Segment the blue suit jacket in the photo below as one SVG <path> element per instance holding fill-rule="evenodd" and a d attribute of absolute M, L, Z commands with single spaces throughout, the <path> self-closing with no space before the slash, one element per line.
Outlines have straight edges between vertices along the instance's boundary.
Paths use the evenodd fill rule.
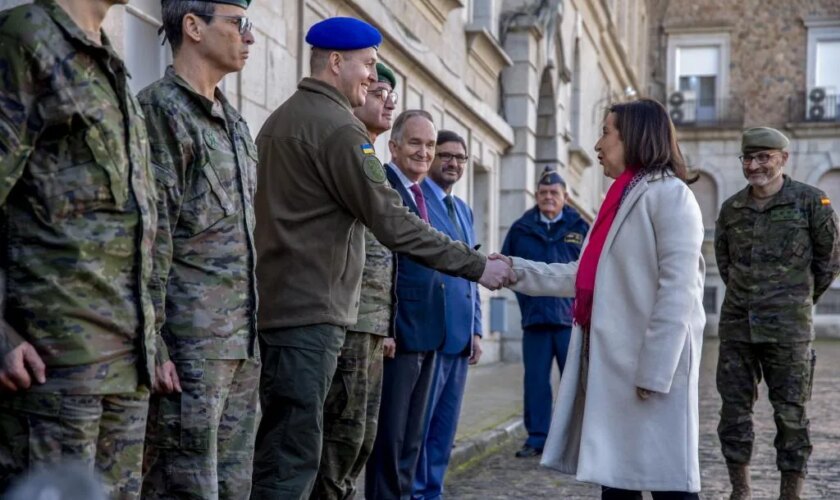
<path fill-rule="evenodd" d="M 456 354 L 469 355 L 472 347 L 471 339 L 474 333 L 482 334 L 480 298 L 476 283 L 460 278 L 443 274 L 442 279 L 445 286 L 445 294 L 446 306 L 445 310 L 446 324 L 445 342 L 440 350 L 447 354 Z M 431 225 L 454 240 L 459 240 L 460 236 L 448 215 L 446 205 L 438 197 L 428 180 L 424 180 L 421 185 L 425 196 Z M 475 244 L 475 237 L 472 211 L 464 201 L 457 197 L 453 196 L 456 211 L 466 238 L 466 243 L 472 248 Z"/>
<path fill-rule="evenodd" d="M 395 300 L 392 332 L 395 338 L 398 352 L 420 352 L 437 350 L 443 345 L 446 331 L 445 312 L 446 308 L 443 277 L 441 273 L 418 263 L 406 254 L 395 253 Z M 387 177 L 391 185 L 401 196 L 405 205 L 414 213 L 420 215 L 411 195 L 405 188 L 399 178 L 389 164 L 386 168 Z"/>

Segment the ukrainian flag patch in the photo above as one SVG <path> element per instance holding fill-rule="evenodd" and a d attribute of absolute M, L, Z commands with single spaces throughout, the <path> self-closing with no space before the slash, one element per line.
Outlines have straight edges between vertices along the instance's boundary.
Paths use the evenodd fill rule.
<path fill-rule="evenodd" d="M 360 146 L 361 149 L 364 154 L 369 155 L 374 155 L 375 153 L 373 146 L 369 143 L 365 143 Z"/>

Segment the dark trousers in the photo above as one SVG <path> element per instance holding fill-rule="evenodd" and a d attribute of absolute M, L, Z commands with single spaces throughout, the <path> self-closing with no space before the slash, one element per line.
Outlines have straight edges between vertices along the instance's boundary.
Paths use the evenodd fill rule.
<path fill-rule="evenodd" d="M 317 475 L 322 449 L 323 407 L 337 364 L 337 358 L 345 337 L 344 328 L 334 325 L 321 324 L 300 327 L 266 330 L 260 332 L 260 345 L 263 361 L 260 383 L 260 398 L 263 415 L 257 432 L 254 465 L 252 499 L 308 499 Z"/>
<path fill-rule="evenodd" d="M 363 332 L 348 331 L 338 362 L 338 366 L 324 406 L 324 427 L 322 456 L 317 480 L 310 500 L 349 500 L 355 497 L 355 482 L 372 451 L 378 423 L 383 371 L 383 342 L 385 337 Z"/>
<path fill-rule="evenodd" d="M 425 432 L 423 448 L 421 452 L 413 487 L 413 499 L 432 500 L 442 497 L 444 479 L 455 439 L 468 372 L 468 357 L 456 354 L 438 353 L 435 368 L 434 380 L 427 415 L 427 428 Z"/>
<path fill-rule="evenodd" d="M 524 369 L 524 424 L 528 434 L 526 445 L 539 449 L 544 447 L 551 421 L 553 396 L 551 384 L 551 374 L 552 364 L 556 360 L 561 375 L 565 365 L 571 332 L 571 327 L 557 326 L 541 326 L 543 327 L 526 328 L 523 333 L 522 350 Z"/>
<path fill-rule="evenodd" d="M 718 427 L 718 433 L 724 457 L 728 463 L 743 464 L 750 462 L 754 438 L 752 418 L 753 406 L 758 396 L 758 385 L 763 377 L 767 384 L 769 399 L 773 407 L 777 432 L 774 444 L 777 451 L 777 468 L 782 471 L 805 472 L 812 449 L 809 434 L 809 421 L 806 415 L 806 402 L 810 399 L 815 361 L 815 355 L 810 342 L 780 343 L 751 343 L 732 341 L 720 341 L 717 373 L 717 387 L 722 399 L 721 417 Z"/>
<path fill-rule="evenodd" d="M 602 500 L 642 500 L 643 497 L 641 492 L 637 491 L 606 487 L 602 487 Z M 656 491 L 651 493 L 653 500 L 699 500 L 699 494 L 695 493 L 671 491 Z"/>
<path fill-rule="evenodd" d="M 367 500 L 381 500 L 410 499 L 414 477 L 424 436 L 427 409 L 434 372 L 435 351 L 417 353 L 397 353 L 394 359 L 385 359 L 378 430 L 372 453 L 366 465 L 365 496 Z"/>

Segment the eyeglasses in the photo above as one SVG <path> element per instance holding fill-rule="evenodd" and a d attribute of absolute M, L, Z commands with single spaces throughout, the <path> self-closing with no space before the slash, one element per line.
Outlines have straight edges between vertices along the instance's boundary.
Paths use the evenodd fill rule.
<path fill-rule="evenodd" d="M 768 163 L 772 157 L 773 157 L 778 153 L 768 153 L 762 152 L 754 155 L 742 155 L 738 157 L 743 166 L 749 165 L 752 161 L 756 161 L 760 165 L 764 165 Z"/>
<path fill-rule="evenodd" d="M 385 88 L 381 88 L 374 90 L 369 90 L 367 94 L 373 94 L 375 95 L 384 102 L 396 105 L 398 100 L 398 95 L 396 92 L 389 90 Z"/>
<path fill-rule="evenodd" d="M 215 14 L 211 15 L 206 15 L 206 17 L 215 17 L 236 20 L 238 24 L 239 34 L 244 36 L 247 33 L 252 31 L 253 25 L 252 21 L 248 17 L 242 16 L 238 16 L 218 15 Z"/>
<path fill-rule="evenodd" d="M 437 153 L 436 156 L 444 163 L 449 163 L 454 158 L 458 164 L 462 165 L 466 163 L 468 159 L 468 157 L 464 155 L 454 155 L 450 153 Z"/>

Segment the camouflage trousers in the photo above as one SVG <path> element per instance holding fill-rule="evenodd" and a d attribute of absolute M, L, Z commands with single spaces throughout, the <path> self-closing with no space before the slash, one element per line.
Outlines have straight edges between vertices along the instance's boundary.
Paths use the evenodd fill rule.
<path fill-rule="evenodd" d="M 158 499 L 246 499 L 250 497 L 255 433 L 258 423 L 258 389 L 260 366 L 257 360 L 175 360 L 183 393 L 151 397 L 144 464 L 143 498 Z"/>
<path fill-rule="evenodd" d="M 773 407 L 777 432 L 774 444 L 777 451 L 777 466 L 780 471 L 806 472 L 808 459 L 812 450 L 809 434 L 809 421 L 806 415 L 806 402 L 810 399 L 815 361 L 815 355 L 810 342 L 780 343 L 750 343 L 724 340 L 720 342 L 717 376 L 717 388 L 722 400 L 718 433 L 724 457 L 728 463 L 745 464 L 751 460 L 754 437 L 752 418 L 752 408 L 758 396 L 758 385 L 763 377 L 768 388 L 769 399 Z"/>
<path fill-rule="evenodd" d="M 324 409 L 324 426 L 322 455 L 315 486 L 310 498 L 335 500 L 352 499 L 355 494 L 355 482 L 370 455 L 375 440 L 381 396 L 383 365 L 383 337 L 368 333 L 348 331 L 338 359 L 338 365 L 326 398 Z"/>
<path fill-rule="evenodd" d="M 149 390 L 143 385 L 135 393 L 108 395 L 68 395 L 30 392 L 10 397 L 6 395 L 0 407 L 0 493 L 6 490 L 15 477 L 27 470 L 67 461 L 81 462 L 97 473 L 103 483 L 106 497 L 116 499 L 135 499 L 140 497 L 143 444 L 149 400 Z"/>

